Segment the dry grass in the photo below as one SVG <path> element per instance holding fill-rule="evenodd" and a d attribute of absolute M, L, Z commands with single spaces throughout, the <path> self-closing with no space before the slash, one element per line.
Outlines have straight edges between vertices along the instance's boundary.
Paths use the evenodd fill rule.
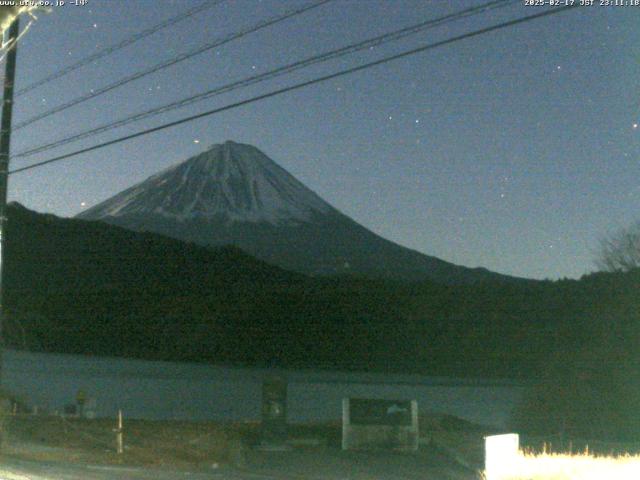
<path fill-rule="evenodd" d="M 115 419 L 66 419 L 59 417 L 21 415 L 13 417 L 8 429 L 3 454 L 38 460 L 54 461 L 59 460 L 101 464 L 120 464 L 154 466 L 170 466 L 176 468 L 188 468 L 228 463 L 238 463 L 242 458 L 241 429 L 238 425 L 226 425 L 214 422 L 197 422 L 125 420 L 124 429 L 125 452 L 119 456 L 115 451 Z"/>
<path fill-rule="evenodd" d="M 65 418 L 53 416 L 19 414 L 14 416 L 9 415 L 10 422 L 7 431 L 7 440 L 2 451 L 3 455 L 42 461 L 59 461 L 108 465 L 119 464 L 138 466 L 167 466 L 176 469 L 210 468 L 213 464 L 244 466 L 246 449 L 258 444 L 260 437 L 260 422 L 224 423 L 217 422 L 157 421 L 124 419 L 124 453 L 119 456 L 116 452 L 115 419 L 99 419 Z M 300 444 L 297 448 L 301 450 L 326 446 L 339 448 L 341 428 L 339 423 L 328 422 L 319 424 L 290 425 L 289 436 L 291 440 Z"/>
<path fill-rule="evenodd" d="M 487 480 L 601 480 L 605 479 L 626 480 L 640 480 L 640 455 L 596 456 L 587 452 L 579 454 L 531 453 L 521 453 L 509 463 L 509 469 L 512 473 L 487 477 Z"/>

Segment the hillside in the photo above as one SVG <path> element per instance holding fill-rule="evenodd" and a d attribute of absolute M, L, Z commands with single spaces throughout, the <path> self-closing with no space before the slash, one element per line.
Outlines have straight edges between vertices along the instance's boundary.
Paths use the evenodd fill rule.
<path fill-rule="evenodd" d="M 589 348 L 602 337 L 612 344 L 611 352 L 629 345 L 627 339 L 637 338 L 639 272 L 624 274 L 596 274 L 578 281 L 494 283 L 459 286 L 366 279 L 350 276 L 311 278 L 267 265 L 233 248 L 210 249 L 148 233 L 137 233 L 107 224 L 41 215 L 14 204 L 9 210 L 6 271 L 7 341 L 14 346 L 46 351 L 237 364 L 403 371 L 448 375 L 535 377 L 540 365 L 555 354 Z"/>

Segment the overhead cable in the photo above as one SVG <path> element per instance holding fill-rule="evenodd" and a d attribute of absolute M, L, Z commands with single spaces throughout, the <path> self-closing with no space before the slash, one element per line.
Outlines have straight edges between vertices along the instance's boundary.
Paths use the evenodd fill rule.
<path fill-rule="evenodd" d="M 539 13 L 504 22 L 477 30 L 453 37 L 449 39 L 429 44 L 396 54 L 384 57 L 378 60 L 299 83 L 217 108 L 158 126 L 84 148 L 10 171 L 9 174 L 14 174 L 40 167 L 103 148 L 183 124 L 266 99 L 360 71 L 413 55 L 491 32 L 545 17 L 561 13 L 580 6 L 577 4 L 549 9 Z"/>

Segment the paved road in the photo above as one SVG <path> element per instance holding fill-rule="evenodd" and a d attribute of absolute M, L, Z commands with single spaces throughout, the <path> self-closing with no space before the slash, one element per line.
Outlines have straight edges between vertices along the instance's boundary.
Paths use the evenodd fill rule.
<path fill-rule="evenodd" d="M 321 452 L 315 451 L 266 452 L 252 451 L 245 453 L 247 468 L 252 472 L 268 475 L 278 478 L 293 480 L 409 480 L 477 480 L 475 473 L 459 465 L 443 454 L 433 450 L 424 450 L 415 454 L 404 454 L 365 452 L 344 452 L 338 449 L 328 448 Z"/>
<path fill-rule="evenodd" d="M 0 468 L 0 480 L 7 480 L 188 480 L 247 480 L 251 479 L 258 480 L 257 476 L 249 477 L 229 469 L 219 468 L 208 471 L 192 472 L 135 467 L 78 465 L 69 463 L 51 462 L 40 462 L 11 459 L 3 459 Z M 272 477 L 261 477 L 265 480 L 272 480 Z"/>
<path fill-rule="evenodd" d="M 164 469 L 133 467 L 79 465 L 70 463 L 29 461 L 12 458 L 2 458 L 0 469 L 0 480 L 304 480 L 470 480 L 477 480 L 476 475 L 436 452 L 425 452 L 415 455 L 344 452 L 327 449 L 321 452 L 315 451 L 266 452 L 248 451 L 242 468 L 221 467 L 189 472 Z"/>

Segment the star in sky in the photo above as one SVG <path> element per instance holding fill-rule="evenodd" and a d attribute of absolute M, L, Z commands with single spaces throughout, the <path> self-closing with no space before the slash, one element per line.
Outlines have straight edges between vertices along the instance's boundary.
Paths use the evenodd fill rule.
<path fill-rule="evenodd" d="M 639 216 L 632 201 L 620 202 L 616 192 L 640 193 L 637 183 L 640 124 L 637 94 L 627 87 L 632 81 L 633 50 L 613 46 L 634 43 L 640 9 L 612 9 L 607 13 L 576 9 L 571 13 L 542 19 L 379 66 L 324 87 L 313 87 L 170 129 L 141 141 L 125 142 L 79 156 L 76 160 L 11 177 L 10 197 L 36 210 L 70 216 L 199 151 L 202 146 L 230 139 L 255 145 L 344 213 L 391 240 L 448 261 L 526 277 L 577 277 L 593 269 L 591 248 L 612 224 L 628 224 Z M 230 81 L 255 75 L 258 68 L 273 68 L 389 31 L 475 4 L 473 0 L 446 2 L 403 1 L 399 2 L 346 2 L 299 17 L 297 26 L 286 22 L 262 33 L 216 49 L 206 58 L 176 67 L 132 87 L 118 90 L 38 124 L 36 136 L 29 128 L 12 135 L 12 150 L 17 152 L 165 103 Z M 97 51 L 102 43 L 112 44 L 184 11 L 187 1 L 156 0 L 163 7 L 149 10 L 145 2 L 91 2 L 91 9 L 50 16 L 25 36 L 19 55 L 18 81 L 22 87 Z M 246 27 L 244 2 L 227 2 L 225 14 L 216 9 L 133 45 L 111 57 L 95 61 L 63 81 L 21 97 L 14 113 L 18 122 L 85 92 L 95 93 L 106 84 L 208 42 L 215 29 L 221 36 Z M 500 21 L 502 14 L 487 13 L 455 27 L 459 33 Z M 426 43 L 427 38 L 407 38 L 402 45 L 375 46 L 381 57 Z M 264 0 L 262 15 L 269 17 L 271 8 L 286 8 L 296 0 Z M 406 180 L 427 168 L 433 189 Z M 531 48 L 541 36 L 568 49 Z M 565 232 L 572 241 L 556 242 L 544 237 L 541 232 Z M 384 210 L 367 200 L 374 180 L 378 198 L 386 200 Z M 201 112 L 205 107 L 197 103 L 176 113 L 172 119 Z M 540 85 L 541 71 L 555 79 L 571 76 L 569 81 Z M 576 78 L 591 78 L 594 89 L 573 88 Z M 557 254 L 533 258 L 530 253 L 536 246 Z M 589 208 L 582 199 L 594 198 L 607 209 Z M 514 4 L 509 16 L 527 15 L 526 8 Z M 593 175 L 604 154 L 610 167 Z M 455 233 L 439 227 L 452 221 L 460 228 Z M 276 39 L 287 37 L 295 48 L 283 48 Z M 109 138 L 86 139 L 80 148 Z M 358 64 L 360 56 L 352 55 L 344 65 Z M 464 239 L 458 246 L 449 242 L 452 234 Z M 255 94 L 270 90 L 266 85 L 255 88 Z M 28 160 L 17 158 L 15 166 L 24 166 Z M 464 210 L 465 222 L 454 222 Z M 425 216 L 422 203 L 433 207 Z M 473 181 L 460 181 L 472 171 Z M 322 73 L 339 68 L 331 63 Z M 31 161 L 48 159 L 44 153 Z M 299 104 L 311 106 L 302 113 Z M 381 209 L 394 214 L 384 218 Z M 326 135 L 317 135 L 318 124 Z"/>

